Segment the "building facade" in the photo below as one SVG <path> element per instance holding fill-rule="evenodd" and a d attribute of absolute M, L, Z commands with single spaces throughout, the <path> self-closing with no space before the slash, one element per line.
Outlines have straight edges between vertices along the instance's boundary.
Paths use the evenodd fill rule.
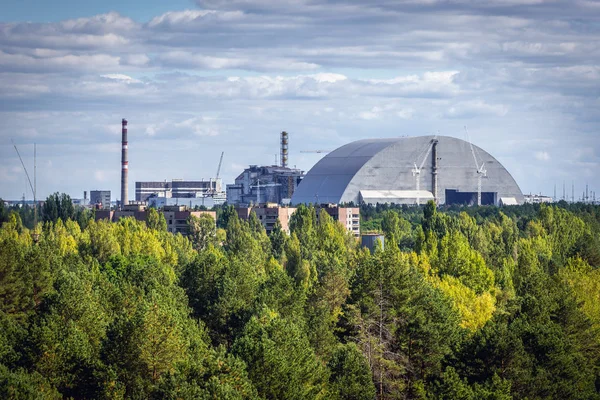
<path fill-rule="evenodd" d="M 528 194 L 524 195 L 524 202 L 527 204 L 535 204 L 548 203 L 552 203 L 555 201 L 552 197 L 539 194 Z"/>
<path fill-rule="evenodd" d="M 254 211 L 257 217 L 265 229 L 267 234 L 271 234 L 276 221 L 279 220 L 283 231 L 287 232 L 289 235 L 289 222 L 293 214 L 296 210 L 296 208 L 288 207 L 282 207 L 275 203 L 266 203 L 259 206 L 245 207 L 241 207 L 235 208 L 239 218 L 244 220 L 248 220 L 252 211 Z"/>
<path fill-rule="evenodd" d="M 157 211 L 164 215 L 167 225 L 167 230 L 172 233 L 180 233 L 186 236 L 189 232 L 188 219 L 191 216 L 199 217 L 204 214 L 210 215 L 216 223 L 216 211 L 191 211 L 185 206 L 180 206 L 166 206 L 162 209 Z M 139 221 L 147 221 L 148 213 L 148 208 L 142 204 L 129 204 L 119 211 L 101 210 L 97 211 L 95 216 L 96 220 L 108 220 L 112 222 L 116 222 L 121 218 L 128 217 L 132 217 Z"/>
<path fill-rule="evenodd" d="M 111 190 L 91 190 L 90 193 L 90 205 L 98 207 L 104 210 L 110 210 L 111 206 Z"/>
<path fill-rule="evenodd" d="M 281 206 L 275 203 L 267 203 L 257 206 L 236 207 L 236 211 L 240 219 L 248 220 L 252 211 L 254 211 L 260 221 L 269 235 L 272 231 L 276 220 L 279 220 L 283 230 L 289 233 L 290 219 L 297 208 L 293 207 Z M 321 205 L 316 207 L 317 219 L 320 212 L 325 212 L 329 214 L 333 220 L 342 224 L 347 231 L 352 233 L 357 239 L 360 235 L 360 209 L 356 207 L 341 207 L 331 204 Z"/>
<path fill-rule="evenodd" d="M 252 204 L 272 203 L 283 204 L 289 204 L 292 196 L 304 176 L 304 172 L 298 169 L 279 166 L 262 166 L 252 165 L 247 168 L 235 179 L 235 183 L 226 185 L 227 199 L 227 203 L 235 205 L 246 206 Z"/>
<path fill-rule="evenodd" d="M 340 222 L 345 227 L 347 231 L 351 232 L 356 238 L 360 238 L 360 209 L 357 207 L 340 207 L 335 204 L 323 204 L 316 207 L 317 218 L 321 212 L 326 212 L 336 221 Z"/>
<path fill-rule="evenodd" d="M 224 194 L 222 188 L 222 180 L 220 179 L 198 180 L 187 180 L 175 179 L 171 181 L 156 181 L 136 182 L 136 201 L 147 202 L 150 197 L 179 198 L 219 197 L 223 198 Z"/>

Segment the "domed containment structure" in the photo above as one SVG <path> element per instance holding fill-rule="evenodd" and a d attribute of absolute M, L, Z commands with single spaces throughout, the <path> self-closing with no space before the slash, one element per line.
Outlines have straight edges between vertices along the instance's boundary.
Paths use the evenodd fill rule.
<path fill-rule="evenodd" d="M 462 204 L 483 205 L 522 204 L 524 200 L 522 192 L 508 171 L 490 154 L 466 141 L 447 136 L 421 136 L 400 138 L 359 140 L 345 145 L 330 153 L 318 162 L 307 174 L 293 194 L 292 204 L 309 203 L 370 203 L 423 204 L 433 199 L 439 204 Z"/>

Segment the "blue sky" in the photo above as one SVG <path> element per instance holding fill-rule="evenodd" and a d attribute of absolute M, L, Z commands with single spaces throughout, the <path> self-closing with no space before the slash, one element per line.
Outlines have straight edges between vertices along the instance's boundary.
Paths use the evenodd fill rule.
<path fill-rule="evenodd" d="M 38 145 L 38 191 L 40 199 L 57 190 L 81 198 L 84 190 L 109 189 L 118 197 L 120 168 L 120 119 L 129 119 L 130 167 L 130 193 L 136 180 L 193 179 L 214 177 L 221 151 L 226 151 L 221 176 L 229 183 L 249 164 L 273 164 L 280 130 L 290 131 L 290 164 L 308 171 L 322 155 L 299 153 L 303 150 L 332 149 L 354 140 L 377 137 L 412 136 L 435 133 L 462 138 L 467 125 L 471 140 L 504 163 L 524 192 L 552 194 L 555 183 L 560 198 L 564 181 L 568 192 L 574 180 L 577 198 L 588 183 L 593 190 L 600 188 L 600 134 L 600 1 L 591 0 L 395 0 L 331 0 L 318 2 L 309 0 L 190 0 L 130 2 L 104 1 L 4 1 L 0 3 L 0 160 L 0 198 L 32 197 L 10 139 L 15 141 L 29 166 L 34 142 Z"/>
<path fill-rule="evenodd" d="M 100 0 L 63 0 L 59 1 L 39 0 L 3 0 L 0 4 L 0 14 L 2 20 L 6 22 L 36 22 L 43 23 L 56 22 L 107 13 L 113 11 L 128 16 L 137 22 L 146 22 L 159 15 L 175 9 L 183 9 L 194 7 L 194 2 L 190 0 L 146 1 Z"/>

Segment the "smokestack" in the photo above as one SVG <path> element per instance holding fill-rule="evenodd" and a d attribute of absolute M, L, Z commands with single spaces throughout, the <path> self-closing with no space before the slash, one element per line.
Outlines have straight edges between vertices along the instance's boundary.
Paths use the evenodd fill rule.
<path fill-rule="evenodd" d="M 122 119 L 122 163 L 121 186 L 121 209 L 128 204 L 128 152 L 127 129 L 127 123 L 128 123 L 126 119 Z"/>
<path fill-rule="evenodd" d="M 434 138 L 432 142 L 432 160 L 433 164 L 432 173 L 432 181 L 434 200 L 435 204 L 439 204 L 438 191 L 438 163 L 439 159 L 437 155 L 437 148 L 438 140 Z"/>
<path fill-rule="evenodd" d="M 284 131 L 282 132 L 281 133 L 281 153 L 280 157 L 281 167 L 287 167 L 288 163 L 288 133 Z"/>

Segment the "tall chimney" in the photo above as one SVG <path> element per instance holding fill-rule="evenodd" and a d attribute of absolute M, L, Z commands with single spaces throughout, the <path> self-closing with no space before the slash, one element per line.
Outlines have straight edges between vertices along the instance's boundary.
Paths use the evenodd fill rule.
<path fill-rule="evenodd" d="M 121 185 L 121 209 L 128 204 L 128 152 L 127 129 L 127 123 L 128 123 L 126 119 L 122 119 L 122 162 Z"/>
<path fill-rule="evenodd" d="M 282 132 L 281 133 L 281 153 L 280 157 L 281 167 L 287 167 L 288 163 L 288 133 L 284 131 Z"/>

